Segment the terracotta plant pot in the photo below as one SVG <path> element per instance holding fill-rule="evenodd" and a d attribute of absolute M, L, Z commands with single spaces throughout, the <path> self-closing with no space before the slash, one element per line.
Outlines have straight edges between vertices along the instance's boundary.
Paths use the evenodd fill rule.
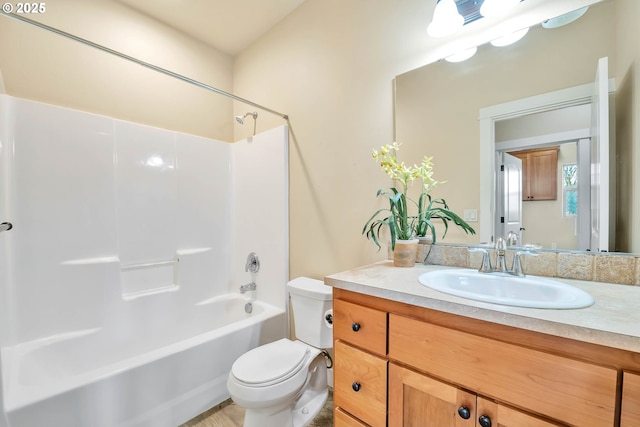
<path fill-rule="evenodd" d="M 417 249 L 418 249 L 418 239 L 412 239 L 410 240 L 396 240 L 395 244 L 395 248 L 393 252 L 393 258 L 394 266 L 401 267 L 412 267 L 415 265 Z"/>

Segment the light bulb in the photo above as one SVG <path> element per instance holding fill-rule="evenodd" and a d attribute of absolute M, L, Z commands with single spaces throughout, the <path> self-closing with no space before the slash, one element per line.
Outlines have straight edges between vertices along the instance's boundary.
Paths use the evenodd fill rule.
<path fill-rule="evenodd" d="M 507 12 L 518 4 L 521 0 L 484 0 L 484 1 L 480 8 L 480 14 L 484 17 L 493 17 L 501 15 Z"/>
<path fill-rule="evenodd" d="M 452 34 L 462 27 L 464 23 L 464 18 L 459 13 L 454 0 L 438 0 L 434 13 L 433 18 L 427 29 L 428 35 L 435 38 L 445 37 Z"/>

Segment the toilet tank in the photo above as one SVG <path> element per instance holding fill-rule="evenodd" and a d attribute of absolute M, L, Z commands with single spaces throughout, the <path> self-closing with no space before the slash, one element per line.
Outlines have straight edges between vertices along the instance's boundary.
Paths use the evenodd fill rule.
<path fill-rule="evenodd" d="M 289 282 L 287 286 L 289 293 L 291 299 L 296 338 L 312 346 L 320 349 L 333 347 L 331 325 L 325 320 L 326 314 L 332 314 L 332 288 L 324 284 L 322 281 L 305 277 L 299 277 Z"/>

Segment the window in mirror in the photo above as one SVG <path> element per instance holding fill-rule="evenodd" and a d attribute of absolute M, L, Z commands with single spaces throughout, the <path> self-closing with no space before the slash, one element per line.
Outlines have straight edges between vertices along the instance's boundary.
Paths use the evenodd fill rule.
<path fill-rule="evenodd" d="M 578 188 L 578 171 L 577 164 L 565 164 L 562 169 L 563 183 L 563 207 L 564 205 L 563 213 L 565 217 L 571 217 L 577 215 L 578 206 L 577 202 Z"/>

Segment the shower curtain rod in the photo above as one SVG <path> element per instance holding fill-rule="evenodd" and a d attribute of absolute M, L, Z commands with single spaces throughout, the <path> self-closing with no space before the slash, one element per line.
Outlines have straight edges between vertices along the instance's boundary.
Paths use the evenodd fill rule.
<path fill-rule="evenodd" d="M 46 30 L 84 44 L 111 54 L 138 64 L 145 67 L 164 74 L 205 89 L 228 97 L 240 102 L 247 104 L 279 116 L 286 120 L 290 119 L 287 115 L 248 100 L 237 96 L 230 93 L 187 77 L 154 65 L 130 56 L 82 38 L 55 28 L 13 13 L 8 13 L 2 12 L 1 14 L 8 17 L 22 21 Z"/>

